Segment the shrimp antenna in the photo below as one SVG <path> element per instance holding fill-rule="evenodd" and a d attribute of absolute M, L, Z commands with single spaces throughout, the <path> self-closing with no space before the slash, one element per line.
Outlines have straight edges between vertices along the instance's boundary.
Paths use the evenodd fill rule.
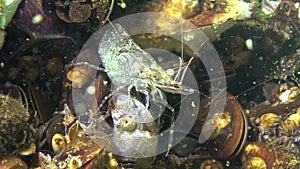
<path fill-rule="evenodd" d="M 249 91 L 253 90 L 254 89 L 257 87 L 262 85 L 265 84 L 265 83 L 270 81 L 274 79 L 272 78 L 271 78 L 267 80 L 259 83 L 254 86 L 250 88 L 249 88 L 241 93 L 237 94 L 239 95 L 234 96 L 236 100 L 237 98 L 238 100 L 238 97 L 248 92 Z"/>
<path fill-rule="evenodd" d="M 109 18 L 112 12 L 114 4 L 114 0 L 111 0 L 111 3 L 107 14 L 105 18 L 102 22 L 103 25 L 106 21 L 110 22 Z"/>

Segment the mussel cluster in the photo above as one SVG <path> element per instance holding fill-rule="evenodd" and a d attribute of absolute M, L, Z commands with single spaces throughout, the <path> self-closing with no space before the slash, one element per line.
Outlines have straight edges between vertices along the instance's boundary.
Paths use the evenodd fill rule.
<path fill-rule="evenodd" d="M 195 168 L 200 165 L 207 165 L 206 159 L 212 159 L 209 166 L 219 168 L 239 168 L 242 166 L 245 168 L 299 168 L 299 162 L 299 106 L 298 102 L 299 98 L 298 87 L 292 87 L 293 92 L 289 89 L 277 94 L 281 97 L 288 92 L 287 98 L 284 102 L 280 101 L 272 104 L 268 101 L 259 104 L 247 110 L 243 110 L 234 96 L 228 94 L 226 105 L 223 112 L 216 113 L 205 122 L 208 110 L 207 104 L 219 104 L 216 102 L 211 103 L 207 101 L 203 109 L 200 110 L 196 123 L 188 136 L 178 145 L 173 150 L 174 153 L 169 158 L 173 167 L 180 168 Z M 214 133 L 208 136 L 206 142 L 199 144 L 197 140 L 200 132 L 200 137 L 205 137 L 206 133 Z M 218 167 L 215 165 L 219 162 Z"/>

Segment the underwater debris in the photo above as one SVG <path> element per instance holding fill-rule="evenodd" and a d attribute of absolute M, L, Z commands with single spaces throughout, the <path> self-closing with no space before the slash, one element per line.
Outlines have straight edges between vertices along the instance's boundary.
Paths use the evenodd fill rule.
<path fill-rule="evenodd" d="M 0 49 L 1 49 L 4 43 L 5 39 L 5 34 L 6 36 L 5 29 L 8 25 L 12 19 L 21 1 L 22 0 L 12 0 L 14 1 L 8 0 L 1 0 L 0 5 Z"/>

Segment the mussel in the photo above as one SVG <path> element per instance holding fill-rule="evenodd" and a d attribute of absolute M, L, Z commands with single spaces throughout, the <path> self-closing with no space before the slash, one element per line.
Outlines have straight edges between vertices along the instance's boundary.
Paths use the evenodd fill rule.
<path fill-rule="evenodd" d="M 231 158 L 237 156 L 242 149 L 245 143 L 247 137 L 248 129 L 248 124 L 246 116 L 243 110 L 237 101 L 235 97 L 230 94 L 227 94 L 226 99 L 226 104 L 223 111 L 219 112 L 215 112 L 212 116 L 207 118 L 207 111 L 210 106 L 218 106 L 218 100 L 214 100 L 213 103 L 207 102 L 204 107 L 198 114 L 197 120 L 191 132 L 194 135 L 200 135 L 200 139 L 201 138 L 206 140 L 202 145 L 208 148 L 208 150 L 212 157 L 222 159 L 226 159 Z"/>

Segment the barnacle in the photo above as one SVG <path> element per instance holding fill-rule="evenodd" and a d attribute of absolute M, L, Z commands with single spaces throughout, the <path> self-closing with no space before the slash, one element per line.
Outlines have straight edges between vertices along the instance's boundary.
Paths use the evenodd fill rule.
<path fill-rule="evenodd" d="M 121 124 L 122 128 L 126 131 L 133 131 L 136 127 L 137 124 L 136 123 L 134 120 L 130 121 L 128 121 L 124 119 L 125 120 L 122 120 Z"/>
<path fill-rule="evenodd" d="M 266 163 L 265 163 L 264 159 L 263 159 L 259 157 L 252 157 L 248 159 L 247 160 L 245 166 L 247 169 L 267 169 Z"/>
<path fill-rule="evenodd" d="M 286 133 L 295 133 L 296 131 L 296 134 L 298 129 L 299 131 L 300 127 L 300 115 L 299 113 L 296 113 L 289 115 L 288 118 L 283 121 L 282 126 Z"/>
<path fill-rule="evenodd" d="M 261 127 L 265 130 L 269 129 L 273 125 L 279 122 L 280 122 L 281 118 L 281 117 L 273 113 L 267 113 L 263 115 L 260 118 L 260 123 L 259 123 Z"/>
<path fill-rule="evenodd" d="M 221 163 L 215 160 L 206 160 L 202 162 L 200 168 L 201 169 L 207 169 L 211 168 L 218 169 L 223 169 L 223 167 Z"/>
<path fill-rule="evenodd" d="M 67 146 L 67 142 L 64 136 L 60 134 L 57 133 L 53 136 L 52 141 L 52 146 L 53 150 L 55 153 L 59 152 L 64 149 Z"/>

